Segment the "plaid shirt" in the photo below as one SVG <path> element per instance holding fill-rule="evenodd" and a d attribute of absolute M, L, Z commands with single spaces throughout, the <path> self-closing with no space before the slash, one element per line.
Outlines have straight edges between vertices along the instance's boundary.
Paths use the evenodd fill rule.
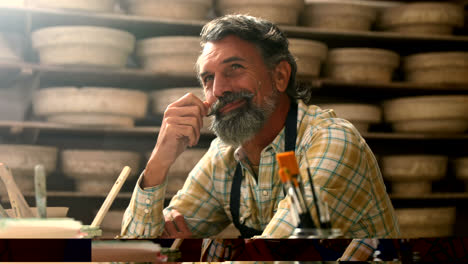
<path fill-rule="evenodd" d="M 305 158 L 307 158 L 315 187 L 320 188 L 320 198 L 328 204 L 332 226 L 340 229 L 346 237 L 359 238 L 379 237 L 384 238 L 399 236 L 399 230 L 393 207 L 387 194 L 377 162 L 369 147 L 354 126 L 347 121 L 336 117 L 332 110 L 323 110 L 313 105 L 306 105 L 299 100 L 296 145 L 296 157 L 298 161 L 310 211 L 317 225 L 318 221 L 307 175 Z M 162 233 L 164 226 L 164 218 L 161 211 L 165 214 L 174 209 L 184 215 L 187 224 L 195 237 L 204 238 L 215 236 L 233 221 L 230 211 L 230 194 L 233 176 L 239 155 L 235 155 L 235 148 L 215 138 L 207 152 L 190 173 L 183 187 L 172 199 L 169 206 L 163 210 L 163 203 L 168 179 L 161 185 L 142 190 L 139 186 L 140 179 L 136 186 L 122 223 L 122 236 L 127 237 L 157 237 Z M 244 178 L 241 185 L 240 210 L 240 222 L 251 228 L 263 231 L 261 238 L 287 238 L 292 234 L 295 227 L 294 220 L 289 208 L 289 199 L 285 199 L 278 173 L 276 154 L 284 151 L 284 127 L 274 140 L 262 151 L 257 179 L 249 166 L 240 157 Z M 212 247 L 208 252 L 212 261 L 223 259 L 222 246 Z M 355 245 L 359 248 L 363 244 L 356 241 Z"/>

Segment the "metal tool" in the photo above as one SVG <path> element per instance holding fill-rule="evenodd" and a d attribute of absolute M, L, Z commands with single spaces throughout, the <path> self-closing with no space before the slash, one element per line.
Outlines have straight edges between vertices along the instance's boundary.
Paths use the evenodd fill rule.
<path fill-rule="evenodd" d="M 322 214 L 321 215 L 321 211 L 315 189 L 310 170 L 310 166 L 306 155 L 304 155 L 304 158 L 306 162 L 307 168 L 307 173 L 310 184 L 310 186 L 313 196 L 314 204 L 316 209 L 316 213 L 318 217 L 320 225 L 320 228 L 331 228 L 331 224 L 329 220 L 330 219 L 326 219 L 326 215 Z"/>
<path fill-rule="evenodd" d="M 36 165 L 34 170 L 35 196 L 36 201 L 37 213 L 39 218 L 47 218 L 47 202 L 46 181 L 46 176 L 45 169 L 43 165 L 39 164 L 40 165 Z"/>
<path fill-rule="evenodd" d="M 14 180 L 11 172 L 8 167 L 4 164 L 0 162 L 0 176 L 7 190 L 10 201 L 11 206 L 14 211 L 17 218 L 30 217 L 34 217 L 34 215 L 16 184 Z"/>

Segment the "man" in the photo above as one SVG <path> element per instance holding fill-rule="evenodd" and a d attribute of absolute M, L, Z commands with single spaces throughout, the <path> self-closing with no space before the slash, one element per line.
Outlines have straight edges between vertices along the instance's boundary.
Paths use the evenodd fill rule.
<path fill-rule="evenodd" d="M 267 21 L 244 15 L 228 15 L 214 20 L 205 25 L 201 33 L 201 38 L 203 50 L 197 62 L 198 75 L 205 93 L 205 102 L 191 94 L 187 94 L 167 107 L 156 145 L 144 171 L 138 182 L 123 221 L 122 234 L 129 237 L 194 237 L 203 238 L 215 236 L 233 222 L 244 237 L 286 238 L 292 234 L 296 226 L 290 208 L 289 199 L 285 199 L 278 172 L 276 154 L 288 150 L 294 150 L 303 176 L 308 162 L 315 186 L 320 188 L 320 197 L 329 207 L 332 227 L 341 229 L 345 236 L 354 238 L 375 237 L 397 237 L 399 233 L 394 210 L 386 192 L 376 160 L 366 143 L 351 123 L 337 117 L 331 110 L 322 110 L 316 106 L 304 104 L 310 100 L 310 91 L 296 86 L 295 77 L 297 67 L 294 58 L 289 51 L 287 39 L 278 27 Z M 165 174 L 178 156 L 188 147 L 196 145 L 199 139 L 203 116 L 214 114 L 211 128 L 217 136 L 204 156 L 190 173 L 183 188 L 173 198 L 169 206 L 163 210 L 165 188 L 170 180 Z M 309 180 L 304 177 L 308 205 L 317 224 Z M 212 247 L 212 254 L 216 256 L 216 247 Z"/>

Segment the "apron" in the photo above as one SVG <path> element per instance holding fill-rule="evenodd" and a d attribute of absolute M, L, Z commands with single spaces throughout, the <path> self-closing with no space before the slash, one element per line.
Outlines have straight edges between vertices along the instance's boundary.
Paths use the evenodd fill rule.
<path fill-rule="evenodd" d="M 230 210 L 233 220 L 234 225 L 239 231 L 241 235 L 240 238 L 250 238 L 254 236 L 261 235 L 263 231 L 248 227 L 240 223 L 239 219 L 240 203 L 240 198 L 242 175 L 242 168 L 239 161 L 236 167 L 232 184 L 230 198 Z M 285 124 L 285 151 L 295 151 L 295 144 L 297 133 L 297 115 L 298 107 L 296 103 L 291 99 L 291 104 L 288 113 Z"/>

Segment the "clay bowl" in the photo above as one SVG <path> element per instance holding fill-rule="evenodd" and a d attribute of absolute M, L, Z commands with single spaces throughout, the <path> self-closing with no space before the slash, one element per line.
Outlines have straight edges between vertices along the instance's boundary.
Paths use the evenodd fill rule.
<path fill-rule="evenodd" d="M 410 82 L 424 83 L 451 84 L 468 84 L 468 52 L 429 52 L 427 53 L 420 53 L 411 55 L 404 58 L 403 63 L 403 67 L 405 74 L 405 79 Z"/>
<path fill-rule="evenodd" d="M 141 16 L 145 16 L 166 19 L 189 20 L 203 20 L 207 18 L 208 12 L 211 7 L 212 0 L 180 0 L 176 1 L 172 0 L 126 0 L 122 2 L 130 14 Z"/>
<path fill-rule="evenodd" d="M 160 75 L 176 76 L 181 77 L 196 77 L 195 64 L 201 51 L 200 41 L 200 37 L 184 36 L 164 36 L 144 39 L 137 42 L 136 54 L 144 68 Z"/>
<path fill-rule="evenodd" d="M 463 8 L 459 5 L 448 3 L 424 2 L 420 3 L 410 3 L 388 8 L 389 9 L 384 10 L 379 18 L 378 24 L 380 28 L 386 31 L 399 32 L 397 33 L 412 35 L 435 35 L 433 34 L 444 35 L 451 34 L 454 27 L 462 27 L 464 22 L 463 15 Z"/>
<path fill-rule="evenodd" d="M 146 92 L 126 89 L 105 87 L 84 87 L 80 88 L 74 87 L 51 87 L 39 90 L 36 94 L 33 101 L 33 109 L 36 116 L 45 116 L 47 121 L 72 125 L 85 126 L 94 126 L 105 127 L 109 126 L 132 127 L 135 119 L 142 118 L 146 115 L 148 100 Z"/>
<path fill-rule="evenodd" d="M 439 208 L 409 208 L 397 209 L 395 210 L 400 226 L 401 238 L 414 238 L 437 237 L 453 236 L 454 235 L 453 231 L 454 227 L 456 212 L 455 207 L 443 207 Z"/>
<path fill-rule="evenodd" d="M 21 191 L 25 193 L 34 191 L 34 167 L 39 164 L 43 165 L 47 174 L 48 174 L 56 170 L 57 162 L 57 154 L 58 150 L 54 147 L 31 145 L 0 144 L 0 161 L 8 166 L 11 170 L 15 181 Z M 0 196 L 7 197 L 7 192 L 2 182 L 0 184 Z"/>
<path fill-rule="evenodd" d="M 348 31 L 369 31 L 377 16 L 377 10 L 373 7 L 357 3 L 357 4 L 344 1 L 309 1 L 305 6 L 301 18 L 301 24 L 305 26 L 317 28 Z"/>
<path fill-rule="evenodd" d="M 88 26 L 54 26 L 37 30 L 32 33 L 32 47 L 39 52 L 40 62 L 44 64 L 65 65 L 93 66 L 100 67 L 125 67 L 128 57 L 133 51 L 135 42 L 135 38 L 131 33 L 124 31 L 111 28 Z"/>
<path fill-rule="evenodd" d="M 323 109 L 333 109 L 336 114 L 338 118 L 342 118 L 347 120 L 351 122 L 358 130 L 361 133 L 367 132 L 371 124 L 381 122 L 382 118 L 382 110 L 378 106 L 366 104 L 340 103 L 332 103 L 328 104 L 320 104 L 319 106 Z"/>
<path fill-rule="evenodd" d="M 35 0 L 33 1 L 29 1 L 28 4 L 30 6 L 44 8 L 52 8 L 69 10 L 73 10 L 89 12 L 113 12 L 114 7 L 116 0 L 98 0 L 100 1 L 92 0 L 75 0 L 71 1 L 67 0 Z"/>
<path fill-rule="evenodd" d="M 304 8 L 304 0 L 254 0 L 256 1 L 248 0 L 219 0 L 217 3 L 217 10 L 220 15 L 235 14 L 248 14 L 252 16 L 259 17 L 270 21 L 276 24 L 291 25 L 297 25 L 300 11 Z"/>
<path fill-rule="evenodd" d="M 293 38 L 288 38 L 289 44 L 289 49 L 293 56 L 295 56 L 297 65 L 298 66 L 297 73 L 298 77 L 317 77 L 320 75 L 322 62 L 323 64 L 326 59 L 328 47 L 324 43 L 316 41 L 303 39 Z"/>
<path fill-rule="evenodd" d="M 329 51 L 329 52 L 325 69 L 325 75 L 330 78 L 347 81 L 378 82 L 390 82 L 392 79 L 392 74 L 399 64 L 399 55 L 392 51 L 383 49 L 369 48 L 336 48 Z"/>
<path fill-rule="evenodd" d="M 140 154 L 135 152 L 127 151 L 101 150 L 91 150 L 70 149 L 62 151 L 61 155 L 63 173 L 68 177 L 74 179 L 77 191 L 91 193 L 108 193 L 111 189 L 117 178 L 124 167 L 128 165 L 131 169 L 131 172 L 127 181 L 132 177 L 134 177 L 140 173 Z"/>
<path fill-rule="evenodd" d="M 431 192 L 432 182 L 439 180 L 445 177 L 447 171 L 448 157 L 437 155 L 390 155 L 381 157 L 381 164 L 383 177 L 392 183 L 392 193 L 396 194 L 411 195 L 427 194 Z"/>
<path fill-rule="evenodd" d="M 441 96 L 424 96 L 406 97 L 388 100 L 384 102 L 384 117 L 386 121 L 392 123 L 393 129 L 398 132 L 440 133 L 462 133 L 468 129 L 468 96 L 462 95 L 443 95 Z"/>

